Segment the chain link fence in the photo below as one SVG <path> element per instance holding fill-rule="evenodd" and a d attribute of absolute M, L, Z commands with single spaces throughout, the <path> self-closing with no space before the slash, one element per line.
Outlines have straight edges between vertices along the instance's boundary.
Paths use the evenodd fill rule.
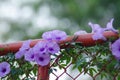
<path fill-rule="evenodd" d="M 94 53 L 89 55 L 88 53 L 84 53 L 76 55 L 74 58 L 72 55 L 68 55 L 69 59 L 71 59 L 67 62 L 67 66 L 65 63 L 66 63 L 66 60 L 65 60 L 61 62 L 61 57 L 63 60 L 63 58 L 65 54 L 63 54 L 65 53 L 61 54 L 52 62 L 51 63 L 49 73 L 50 71 L 50 80 L 120 80 L 120 74 L 119 70 L 120 70 L 119 64 L 116 64 L 117 60 L 109 53 L 106 53 L 105 56 L 101 55 L 101 53 Z M 77 57 L 81 55 L 83 55 L 81 59 L 79 59 L 79 61 L 81 60 L 81 64 L 80 62 L 79 65 L 80 66 L 74 67 L 76 66 L 72 60 L 72 57 L 74 60 L 76 56 L 76 60 L 77 59 L 79 58 Z M 86 58 L 86 62 L 82 61 L 83 59 L 84 60 L 83 58 L 85 58 Z M 99 58 L 101 58 L 100 60 L 96 60 Z M 90 58 L 88 58 L 85 57 L 87 56 Z M 101 63 L 100 61 L 101 59 Z M 110 57 L 107 57 L 108 56 Z M 109 58 L 111 59 L 108 59 Z"/>

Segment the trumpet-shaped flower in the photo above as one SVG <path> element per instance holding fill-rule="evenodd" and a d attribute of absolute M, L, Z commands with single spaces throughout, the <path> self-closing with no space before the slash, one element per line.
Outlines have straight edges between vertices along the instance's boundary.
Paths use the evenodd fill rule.
<path fill-rule="evenodd" d="M 45 66 L 49 64 L 50 60 L 50 55 L 46 54 L 36 54 L 35 59 L 36 63 L 42 66 Z"/>
<path fill-rule="evenodd" d="M 0 62 L 0 77 L 5 77 L 8 73 L 9 75 L 10 69 L 10 64 L 6 62 L 2 62 L 1 64 Z"/>
<path fill-rule="evenodd" d="M 118 59 L 120 59 L 120 39 L 116 40 L 111 46 L 111 50 L 113 55 Z"/>
<path fill-rule="evenodd" d="M 53 30 L 52 32 L 53 36 L 53 40 L 58 41 L 65 40 L 67 38 L 67 34 L 63 31 L 57 30 Z"/>
<path fill-rule="evenodd" d="M 113 23 L 114 19 L 111 19 L 110 22 L 107 23 L 105 30 L 110 30 L 116 33 L 118 33 L 118 30 L 114 29 L 113 27 Z"/>
<path fill-rule="evenodd" d="M 92 29 L 92 33 L 94 33 L 98 32 L 101 28 L 102 27 L 98 24 L 94 24 L 90 22 L 88 24 Z"/>
<path fill-rule="evenodd" d="M 47 41 L 41 41 L 37 43 L 33 48 L 34 53 L 38 53 L 42 54 L 46 53 L 47 49 Z"/>
<path fill-rule="evenodd" d="M 33 48 L 34 53 L 45 54 L 54 54 L 58 52 L 59 52 L 60 48 L 58 44 L 54 41 L 40 41 L 39 43 L 38 41 L 38 45 L 37 43 Z"/>
<path fill-rule="evenodd" d="M 93 40 L 97 40 L 101 39 L 105 41 L 106 39 L 103 34 L 104 30 L 103 29 L 99 29 L 96 33 L 92 34 L 94 35 L 92 36 Z"/>
<path fill-rule="evenodd" d="M 105 29 L 100 27 L 100 25 L 91 23 L 90 21 L 88 24 L 92 29 L 92 34 L 93 32 L 92 39 L 94 40 L 103 39 L 101 40 L 106 40 L 106 39 L 103 34 L 103 33 L 105 30 Z"/>
<path fill-rule="evenodd" d="M 32 47 L 31 49 L 30 47 L 29 51 L 27 51 L 25 55 L 23 56 L 25 56 L 25 60 L 28 61 L 34 61 L 35 59 L 35 54 Z"/>
<path fill-rule="evenodd" d="M 66 39 L 67 35 L 64 31 L 56 30 L 52 30 L 54 31 L 50 31 L 43 33 L 42 38 L 46 40 L 53 40 L 58 41 Z"/>
<path fill-rule="evenodd" d="M 17 53 L 16 51 L 15 58 L 18 59 L 19 59 L 24 56 L 24 55 L 30 48 L 30 44 L 31 40 L 28 40 L 24 42 L 23 43 L 21 47 Z"/>
<path fill-rule="evenodd" d="M 47 31 L 49 32 L 45 32 L 42 34 L 42 38 L 46 40 L 53 40 L 53 36 L 52 33 L 53 35 L 52 31 Z"/>
<path fill-rule="evenodd" d="M 58 53 L 60 51 L 60 47 L 59 46 L 56 42 L 52 41 L 48 41 L 47 44 L 47 49 L 48 53 L 53 54 Z"/>

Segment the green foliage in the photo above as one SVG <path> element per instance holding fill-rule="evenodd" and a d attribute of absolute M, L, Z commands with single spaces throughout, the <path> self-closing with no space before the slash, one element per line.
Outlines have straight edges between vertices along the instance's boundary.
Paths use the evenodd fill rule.
<path fill-rule="evenodd" d="M 30 62 L 24 61 L 24 59 L 23 58 L 19 60 L 16 60 L 13 53 L 9 53 L 9 54 L 4 56 L 0 56 L 0 62 L 4 61 L 8 61 L 6 62 L 10 63 L 11 67 L 11 71 L 10 74 L 9 74 L 3 78 L 0 79 L 2 80 L 22 80 L 20 79 L 27 80 L 35 80 L 35 77 L 37 73 L 37 65 L 31 64 Z"/>
<path fill-rule="evenodd" d="M 111 38 L 107 41 L 105 43 L 99 44 L 96 43 L 96 45 L 91 47 L 86 47 L 82 45 L 83 44 L 76 42 L 78 43 L 73 42 L 77 39 L 77 37 L 73 37 L 75 38 L 70 42 L 69 43 L 61 44 L 62 45 L 66 45 L 67 47 L 63 49 L 61 49 L 60 54 L 56 54 L 52 56 L 51 61 L 51 66 L 49 70 L 49 74 L 53 73 L 55 71 L 56 73 L 57 69 L 54 67 L 59 67 L 59 69 L 63 69 L 65 70 L 71 65 L 73 65 L 72 70 L 77 69 L 81 73 L 88 74 L 96 79 L 100 79 L 101 80 L 105 78 L 106 79 L 111 80 L 115 78 L 120 79 L 120 61 L 115 59 L 110 50 L 109 44 L 115 39 Z M 27 80 L 35 80 L 35 78 L 37 75 L 37 65 L 36 65 L 32 63 L 32 64 L 24 60 L 24 56 L 22 59 L 16 60 L 14 55 L 13 53 L 9 53 L 9 54 L 4 56 L 0 56 L 0 62 L 5 61 L 9 62 L 11 66 L 11 72 L 5 77 L 1 79 L 4 80 L 15 80 L 13 79 L 20 80 L 22 79 Z"/>
<path fill-rule="evenodd" d="M 80 72 L 84 72 L 84 74 L 89 74 L 90 76 L 101 80 L 105 78 L 109 80 L 111 80 L 116 76 L 120 74 L 120 70 L 119 72 L 120 66 L 120 62 L 114 58 L 114 57 L 111 52 L 109 48 L 109 45 L 108 44 L 112 41 L 113 41 L 112 39 L 108 41 L 108 42 L 100 44 L 96 44 L 95 46 L 91 47 L 84 47 L 80 44 L 82 43 L 68 43 L 72 45 L 72 46 L 66 48 L 62 50 L 61 49 L 61 53 L 58 57 L 60 58 L 54 63 L 57 64 L 52 66 L 53 68 L 57 66 L 61 67 L 59 68 L 61 69 L 65 69 L 69 64 L 74 65 L 72 69 L 73 69 L 73 70 L 77 68 L 79 71 Z M 118 79 L 119 80 L 119 76 L 117 77 Z M 67 45 L 69 44 L 67 43 L 66 43 Z"/>

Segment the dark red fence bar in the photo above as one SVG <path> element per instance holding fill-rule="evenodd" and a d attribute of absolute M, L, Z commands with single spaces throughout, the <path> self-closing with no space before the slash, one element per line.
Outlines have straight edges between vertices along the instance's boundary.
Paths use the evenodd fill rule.
<path fill-rule="evenodd" d="M 12 43 L 4 44 L 0 44 L 0 55 L 4 55 L 10 52 L 13 52 L 14 53 L 18 51 L 21 46 L 23 42 L 22 41 L 20 42 Z M 92 34 L 90 33 L 86 34 L 83 34 L 78 36 L 78 38 L 74 41 L 77 42 L 81 42 L 83 46 L 93 46 L 97 43 L 95 42 L 99 43 L 102 43 L 103 41 L 102 40 L 98 40 L 96 41 L 92 39 Z M 119 37 L 118 34 L 114 33 L 110 31 L 106 31 L 105 33 L 104 31 L 104 36 L 107 38 L 111 37 L 118 38 Z M 58 42 L 60 43 L 58 44 L 63 44 L 67 42 L 71 42 L 73 40 L 74 36 L 69 36 L 66 40 Z M 29 45 L 32 47 L 39 41 L 43 40 L 41 39 L 35 39 L 37 40 L 32 40 L 31 44 Z M 61 48 L 67 47 L 66 46 L 66 45 L 62 45 Z"/>

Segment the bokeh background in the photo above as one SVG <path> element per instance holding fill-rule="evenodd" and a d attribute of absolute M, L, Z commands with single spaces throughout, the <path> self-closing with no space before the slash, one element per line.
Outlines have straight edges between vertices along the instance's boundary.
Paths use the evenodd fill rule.
<path fill-rule="evenodd" d="M 120 24 L 120 0 L 0 0 L 0 43 L 13 42 L 22 40 L 31 39 L 41 38 L 41 34 L 46 31 L 56 29 L 58 29 L 66 31 L 68 35 L 73 35 L 74 32 L 81 30 L 86 30 L 87 32 L 91 32 L 90 26 L 89 28 L 88 26 L 88 22 L 91 21 L 91 22 L 100 24 L 103 27 L 105 27 L 107 22 L 112 18 L 114 18 L 115 19 L 113 24 L 115 28 L 119 28 Z"/>

